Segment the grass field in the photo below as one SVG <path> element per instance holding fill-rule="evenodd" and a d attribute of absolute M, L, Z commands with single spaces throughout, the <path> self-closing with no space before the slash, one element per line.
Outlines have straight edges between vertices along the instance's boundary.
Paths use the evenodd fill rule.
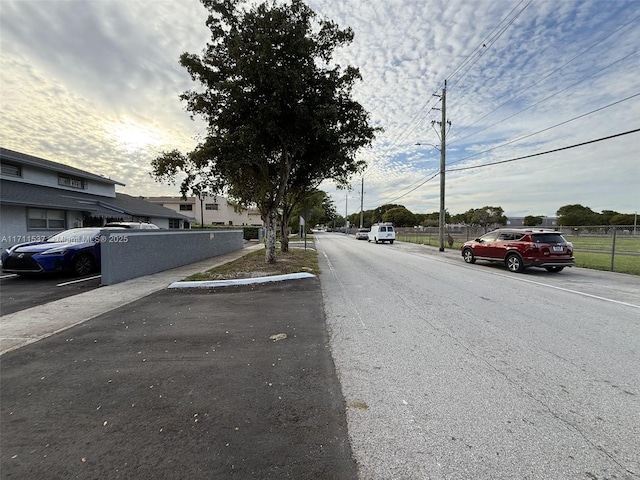
<path fill-rule="evenodd" d="M 580 267 L 607 271 L 611 270 L 611 264 L 612 258 L 611 253 L 600 253 L 582 252 L 577 250 L 573 252 L 576 260 L 576 266 Z M 614 266 L 613 271 L 620 273 L 624 273 L 636 275 L 640 275 L 640 256 L 636 256 L 620 254 L 614 255 Z"/>
<path fill-rule="evenodd" d="M 576 250 L 602 251 L 604 253 L 611 253 L 613 246 L 613 237 L 595 237 L 575 236 L 563 235 L 567 240 L 573 244 Z M 631 253 L 640 254 L 640 237 L 635 237 L 618 235 L 616 238 L 615 248 L 617 253 Z"/>
<path fill-rule="evenodd" d="M 580 267 L 607 271 L 611 270 L 613 238 L 608 237 L 566 236 L 564 237 L 574 245 L 574 254 L 576 261 L 576 266 Z M 626 274 L 640 275 L 640 237 L 630 237 L 618 236 L 616 240 L 613 271 Z M 410 235 L 398 234 L 396 240 L 439 247 L 439 237 L 435 235 Z M 458 251 L 463 242 L 455 240 L 451 249 Z"/>

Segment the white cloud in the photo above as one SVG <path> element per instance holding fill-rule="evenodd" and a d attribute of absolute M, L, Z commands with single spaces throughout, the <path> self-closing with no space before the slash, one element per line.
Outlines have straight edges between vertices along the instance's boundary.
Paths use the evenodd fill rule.
<path fill-rule="evenodd" d="M 365 209 L 391 202 L 404 204 L 414 212 L 432 212 L 439 208 L 439 177 L 415 188 L 439 171 L 439 152 L 428 145 L 441 143 L 431 122 L 440 120 L 438 93 L 448 78 L 447 117 L 453 124 L 447 135 L 447 164 L 456 167 L 488 163 L 557 148 L 637 128 L 640 123 L 640 96 L 554 128 L 549 128 L 640 92 L 638 86 L 640 31 L 640 3 L 632 0 L 603 3 L 596 0 L 531 3 L 503 32 L 501 28 L 523 4 L 503 0 L 482 2 L 425 0 L 308 0 L 311 7 L 321 15 L 355 31 L 354 43 L 336 53 L 337 63 L 359 67 L 363 78 L 353 93 L 371 114 L 372 123 L 385 129 L 371 147 L 360 154 L 370 163 L 365 175 Z M 161 1 L 3 0 L 2 11 L 0 77 L 3 111 L 1 123 L 2 146 L 88 169 L 127 183 L 126 194 L 177 194 L 177 188 L 154 183 L 148 175 L 151 160 L 161 149 L 191 149 L 196 135 L 205 131 L 200 123 L 190 121 L 177 95 L 194 86 L 177 59 L 182 52 L 201 53 L 209 37 L 204 7 L 197 0 Z M 454 214 L 485 205 L 502 206 L 509 215 L 552 214 L 562 205 L 579 202 L 597 211 L 607 209 L 629 212 L 639 209 L 637 154 L 638 134 L 580 148 L 482 169 L 447 174 L 447 209 Z M 349 214 L 359 208 L 360 178 L 353 178 L 354 191 Z M 550 130 L 476 156 L 469 156 L 544 129 Z M 345 202 L 345 193 L 325 183 L 338 205 Z"/>

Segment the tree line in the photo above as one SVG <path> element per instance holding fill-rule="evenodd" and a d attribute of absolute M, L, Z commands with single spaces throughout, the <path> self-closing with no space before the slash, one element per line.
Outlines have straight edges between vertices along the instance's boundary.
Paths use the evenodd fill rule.
<path fill-rule="evenodd" d="M 635 214 L 625 214 L 610 210 L 604 210 L 600 213 L 579 204 L 561 206 L 556 213 L 558 226 L 597 226 L 633 225 L 636 220 Z M 394 204 L 385 204 L 375 209 L 362 212 L 362 228 L 370 228 L 372 224 L 380 222 L 391 222 L 398 227 L 434 227 L 439 226 L 439 211 L 426 214 L 414 213 L 402 205 Z M 503 208 L 499 206 L 484 206 L 476 209 L 470 209 L 462 213 L 453 215 L 446 211 L 445 220 L 448 225 L 457 224 L 482 227 L 487 228 L 491 226 L 505 226 L 507 221 Z M 545 215 L 528 215 L 523 218 L 523 225 L 531 227 L 543 226 L 545 222 Z M 334 223 L 339 226 L 344 225 L 344 218 L 333 209 L 326 210 L 330 213 L 325 215 L 321 218 L 328 219 L 326 224 L 330 225 Z M 347 219 L 352 226 L 360 227 L 361 214 L 357 212 L 349 215 Z"/>

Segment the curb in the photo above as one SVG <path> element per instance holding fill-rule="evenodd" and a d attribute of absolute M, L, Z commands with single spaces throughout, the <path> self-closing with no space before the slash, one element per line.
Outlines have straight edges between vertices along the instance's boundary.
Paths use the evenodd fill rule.
<path fill-rule="evenodd" d="M 222 287 L 238 285 L 244 285 L 256 283 L 276 282 L 280 281 L 315 277 L 315 275 L 308 273 L 302 272 L 300 273 L 249 278 L 226 280 L 204 281 L 195 281 L 175 282 L 169 285 L 167 288 L 205 288 Z"/>

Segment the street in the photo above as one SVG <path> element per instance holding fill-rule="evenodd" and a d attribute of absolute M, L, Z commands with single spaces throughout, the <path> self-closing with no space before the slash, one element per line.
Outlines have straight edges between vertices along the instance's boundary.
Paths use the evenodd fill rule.
<path fill-rule="evenodd" d="M 403 243 L 373 245 L 336 232 L 315 235 L 321 270 L 321 282 L 333 355 L 346 403 L 349 434 L 361 479 L 571 479 L 638 478 L 640 474 L 640 347 L 640 279 L 633 276 L 573 268 L 554 274 L 532 268 L 518 275 L 500 266 L 484 264 L 466 265 L 457 252 L 438 253 L 437 249 Z"/>

